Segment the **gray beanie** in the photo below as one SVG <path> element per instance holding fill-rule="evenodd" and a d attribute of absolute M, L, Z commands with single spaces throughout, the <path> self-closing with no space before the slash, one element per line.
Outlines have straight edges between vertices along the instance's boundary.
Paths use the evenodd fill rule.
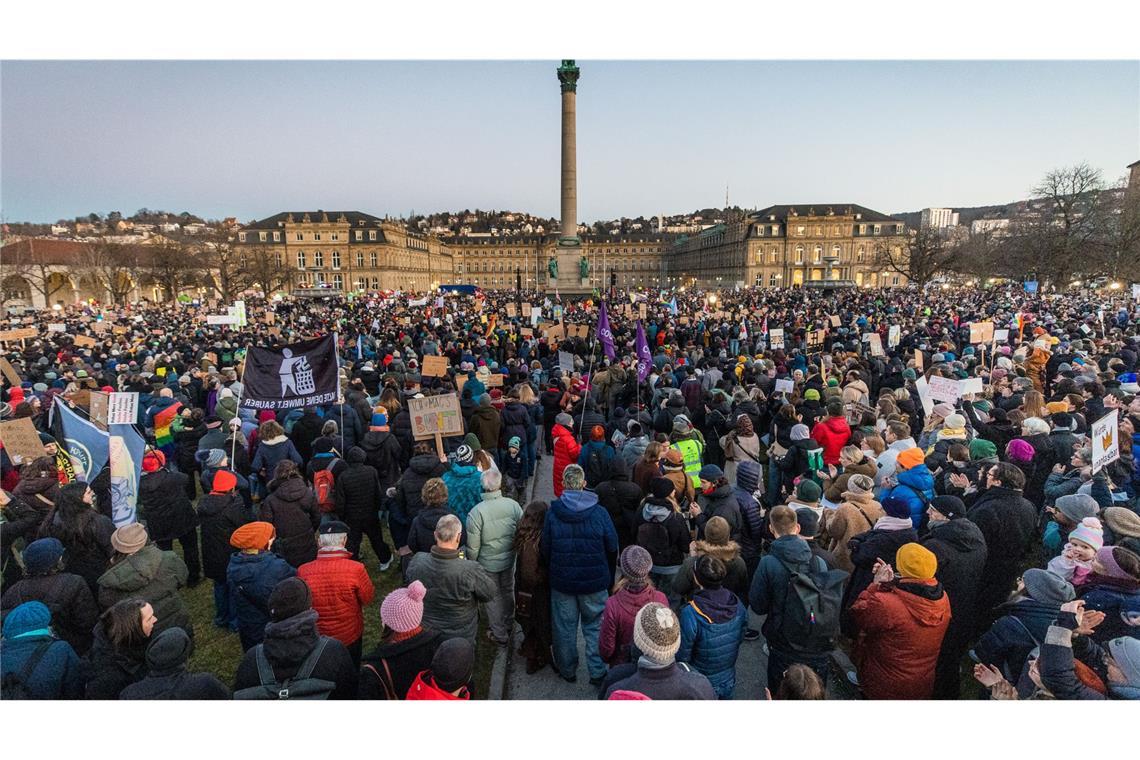
<path fill-rule="evenodd" d="M 221 449 L 211 449 L 206 459 L 206 466 L 210 468 L 220 468 L 225 458 L 225 451 Z"/>
<path fill-rule="evenodd" d="M 1096 516 L 1100 507 L 1091 495 L 1077 493 L 1063 496 L 1056 499 L 1055 507 L 1075 524 L 1080 524 L 1084 518 Z"/>
<path fill-rule="evenodd" d="M 1030 597 L 1036 601 L 1059 608 L 1062 604 L 1071 601 L 1075 598 L 1075 590 L 1070 583 L 1051 571 L 1032 567 L 1023 574 L 1023 582 Z"/>
<path fill-rule="evenodd" d="M 661 665 L 667 665 L 672 663 L 680 646 L 680 625 L 677 617 L 668 606 L 652 601 L 641 608 L 635 618 L 633 637 L 633 643 L 647 658 Z"/>
<path fill-rule="evenodd" d="M 573 418 L 567 412 L 563 412 L 556 415 L 555 422 L 558 424 L 569 429 L 573 427 Z"/>

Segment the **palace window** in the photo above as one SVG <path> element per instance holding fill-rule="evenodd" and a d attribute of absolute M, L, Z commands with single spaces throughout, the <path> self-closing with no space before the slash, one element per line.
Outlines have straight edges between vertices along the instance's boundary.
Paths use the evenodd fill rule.
<path fill-rule="evenodd" d="M 803 264 L 804 260 L 804 247 L 800 245 L 796 246 L 795 253 L 795 264 Z"/>
<path fill-rule="evenodd" d="M 281 238 L 281 233 L 278 231 L 274 231 L 273 234 L 273 240 L 276 242 L 280 242 Z"/>
<path fill-rule="evenodd" d="M 813 263 L 820 263 L 822 258 L 822 246 L 816 245 L 813 250 Z"/>
<path fill-rule="evenodd" d="M 857 263 L 863 263 L 864 259 L 864 249 L 861 245 L 857 250 L 856 255 L 856 259 Z"/>
<path fill-rule="evenodd" d="M 801 237 L 805 235 L 805 230 L 806 230 L 805 226 L 801 225 L 797 225 L 796 230 L 796 234 Z"/>
<path fill-rule="evenodd" d="M 267 233 L 263 231 L 259 233 L 259 238 L 261 242 L 265 242 L 267 239 Z"/>
<path fill-rule="evenodd" d="M 304 251 L 297 251 L 296 255 L 297 267 L 299 269 L 306 269 L 306 255 Z"/>
<path fill-rule="evenodd" d="M 776 273 L 771 273 L 769 277 L 769 287 L 776 287 L 778 282 L 778 277 Z"/>
<path fill-rule="evenodd" d="M 356 265 L 359 269 L 364 266 L 364 256 L 363 252 L 357 251 L 356 254 Z"/>
<path fill-rule="evenodd" d="M 358 242 L 363 240 L 363 231 L 359 230 L 355 230 L 355 238 Z"/>
<path fill-rule="evenodd" d="M 332 280 L 334 289 L 339 290 L 343 290 L 343 275 L 339 274 L 333 274 Z"/>
<path fill-rule="evenodd" d="M 375 230 L 370 230 L 369 233 L 369 240 L 374 242 L 377 238 L 377 234 Z"/>
<path fill-rule="evenodd" d="M 295 235 L 295 240 L 298 241 L 303 241 L 303 237 L 304 237 L 302 232 L 296 232 Z"/>
<path fill-rule="evenodd" d="M 331 254 L 331 265 L 333 269 L 340 269 L 341 265 L 341 258 L 338 250 L 334 250 Z"/>
<path fill-rule="evenodd" d="M 365 289 L 367 285 L 366 279 L 362 277 L 358 277 L 356 281 L 355 290 L 361 291 Z"/>
<path fill-rule="evenodd" d="M 338 241 L 339 239 L 339 233 L 335 232 L 334 232 L 330 234 L 330 240 L 334 241 Z"/>
<path fill-rule="evenodd" d="M 876 235 L 880 235 L 881 233 L 881 225 L 879 224 L 875 224 L 873 228 L 873 234 Z"/>
<path fill-rule="evenodd" d="M 377 265 L 377 252 L 370 252 L 370 266 L 374 269 Z"/>
<path fill-rule="evenodd" d="M 316 241 L 320 241 L 321 239 L 321 233 L 317 232 L 313 233 L 313 240 Z"/>
<path fill-rule="evenodd" d="M 313 265 L 316 267 L 324 267 L 324 261 L 323 252 L 319 251 L 315 251 L 313 255 Z"/>
<path fill-rule="evenodd" d="M 278 251 L 274 253 L 275 265 L 278 269 L 282 267 L 282 252 Z"/>
<path fill-rule="evenodd" d="M 379 288 L 379 279 L 376 277 L 372 277 L 371 280 L 371 286 L 374 290 Z"/>
<path fill-rule="evenodd" d="M 240 234 L 239 232 L 239 241 L 242 242 L 246 242 L 246 234 L 245 232 L 241 232 Z"/>

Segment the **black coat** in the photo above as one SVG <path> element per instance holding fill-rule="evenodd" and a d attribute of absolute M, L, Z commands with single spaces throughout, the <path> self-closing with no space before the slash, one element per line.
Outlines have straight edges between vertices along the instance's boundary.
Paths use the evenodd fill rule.
<path fill-rule="evenodd" d="M 312 443 L 319 436 L 323 422 L 322 418 L 313 411 L 307 411 L 294 423 L 289 437 L 303 460 L 306 464 L 312 456 Z"/>
<path fill-rule="evenodd" d="M 878 558 L 894 566 L 898 549 L 905 544 L 918 541 L 917 532 L 912 528 L 896 530 L 873 529 L 853 537 L 848 544 L 851 558 L 854 568 L 845 591 L 842 606 L 841 622 L 846 634 L 853 636 L 855 632 L 854 626 L 849 614 L 849 609 L 858 597 L 873 581 L 873 566 Z"/>
<path fill-rule="evenodd" d="M 201 528 L 201 548 L 204 576 L 216 582 L 226 583 L 226 572 L 231 554 L 235 551 L 230 544 L 230 538 L 234 530 L 253 520 L 253 516 L 246 508 L 243 500 L 239 494 L 234 492 L 226 494 L 213 493 L 204 495 L 199 499 L 197 510 Z"/>
<path fill-rule="evenodd" d="M 397 699 L 403 700 L 419 672 L 430 669 L 431 661 L 442 640 L 439 633 L 425 629 L 413 637 L 394 643 L 381 642 L 379 646 L 362 660 L 358 693 L 358 699 L 386 699 L 386 691 L 380 679 L 390 677 Z"/>
<path fill-rule="evenodd" d="M 386 431 L 368 431 L 359 445 L 365 452 L 365 463 L 375 469 L 383 490 L 395 485 L 398 481 L 406 464 L 406 456 L 400 442 L 393 433 Z"/>
<path fill-rule="evenodd" d="M 522 445 L 521 448 L 525 449 L 529 438 L 530 422 L 529 412 L 526 406 L 517 400 L 511 400 L 505 406 L 500 414 L 501 426 L 498 447 L 505 450 L 511 437 L 518 436 Z"/>
<path fill-rule="evenodd" d="M 198 523 L 196 514 L 186 493 L 188 475 L 160 469 L 151 473 L 143 473 L 139 482 L 139 521 L 145 524 L 149 538 L 154 541 L 169 541 L 194 531 Z"/>
<path fill-rule="evenodd" d="M 297 615 L 266 625 L 263 645 L 266 658 L 279 682 L 296 675 L 305 660 L 318 644 L 320 636 L 317 629 L 317 613 L 310 609 Z M 341 642 L 330 639 L 312 673 L 311 678 L 330 681 L 337 684 L 329 699 L 348 700 L 355 698 L 358 684 L 358 672 L 348 651 Z M 234 691 L 256 686 L 260 683 L 256 659 L 256 648 L 251 648 L 243 657 L 237 669 Z"/>
<path fill-rule="evenodd" d="M 433 454 L 421 454 L 411 457 L 408 466 L 395 486 L 396 492 L 390 508 L 389 525 L 397 547 L 405 545 L 409 529 L 416 516 L 423 509 L 422 488 L 429 479 L 442 476 L 448 465 L 439 461 L 438 455 Z"/>
<path fill-rule="evenodd" d="M 316 558 L 317 548 L 314 532 L 320 523 L 320 514 L 313 491 L 302 479 L 294 477 L 279 483 L 272 481 L 269 485 L 270 493 L 260 504 L 260 520 L 274 524 L 277 538 L 273 546 L 273 551 L 281 556 L 295 568 Z"/>
<path fill-rule="evenodd" d="M 136 648 L 121 650 L 114 649 L 103 633 L 102 625 L 96 625 L 94 631 L 94 637 L 91 651 L 81 666 L 85 684 L 85 691 L 87 700 L 117 700 L 123 689 L 145 677 L 147 673 L 145 658 L 146 641 Z"/>
<path fill-rule="evenodd" d="M 633 543 L 632 530 L 644 495 L 638 485 L 630 480 L 626 464 L 622 456 L 615 456 L 611 462 L 611 474 L 609 479 L 602 482 L 595 489 L 599 503 L 606 509 L 614 523 L 618 535 L 619 545 L 623 548 Z"/>
<path fill-rule="evenodd" d="M 67 572 L 77 574 L 85 580 L 94 594 L 98 591 L 98 580 L 107 569 L 114 552 L 110 539 L 115 530 L 113 522 L 103 514 L 94 514 L 88 530 L 81 541 L 69 541 L 65 539 L 61 520 L 57 515 L 53 517 L 51 522 L 40 532 L 39 537 L 56 537 L 64 544 L 65 552 L 64 559 Z"/>
<path fill-rule="evenodd" d="M 341 520 L 351 526 L 367 526 L 379 523 L 379 512 L 383 491 L 375 469 L 363 462 L 362 452 L 358 449 L 349 453 L 348 464 L 336 476 L 335 485 L 336 511 Z"/>
<path fill-rule="evenodd" d="M 741 531 L 741 515 L 734 487 L 727 483 L 717 488 L 711 495 L 700 494 L 699 501 L 701 512 L 697 519 L 699 537 L 703 538 L 705 525 L 713 517 L 718 516 L 723 518 L 729 525 L 731 540 L 738 541 Z"/>
<path fill-rule="evenodd" d="M 194 427 L 185 427 L 181 430 L 173 434 L 175 445 L 175 458 L 179 471 L 186 474 L 194 473 L 198 468 L 195 456 L 202 438 L 208 432 L 204 422 Z"/>
<path fill-rule="evenodd" d="M 1013 589 L 1021 567 L 1022 560 L 1034 540 L 1037 516 L 1035 507 L 1018 491 L 999 486 L 994 486 L 980 493 L 968 513 L 969 519 L 976 524 L 985 538 L 987 553 L 978 600 L 977 613 L 984 617 L 997 605 L 1004 602 Z"/>
<path fill-rule="evenodd" d="M 77 654 L 81 656 L 89 650 L 92 642 L 92 629 L 98 620 L 99 612 L 93 593 L 82 577 L 71 573 L 62 572 L 41 576 L 28 577 L 16 583 L 4 593 L 0 603 L 5 618 L 10 611 L 21 604 L 31 601 L 40 601 L 51 610 L 51 627 L 57 636 L 70 644 Z"/>

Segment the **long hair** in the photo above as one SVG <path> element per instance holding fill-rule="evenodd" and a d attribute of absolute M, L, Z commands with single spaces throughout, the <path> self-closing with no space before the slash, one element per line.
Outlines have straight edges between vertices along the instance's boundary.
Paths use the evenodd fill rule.
<path fill-rule="evenodd" d="M 148 603 L 144 600 L 137 598 L 127 598 L 116 603 L 100 615 L 100 622 L 105 636 L 116 651 L 128 650 L 141 647 L 147 639 L 142 627 L 141 609 Z"/>
<path fill-rule="evenodd" d="M 97 514 L 94 507 L 82 501 L 88 486 L 85 482 L 76 481 L 60 487 L 60 492 L 53 508 L 49 511 L 39 529 L 39 537 L 53 536 L 57 538 L 67 547 L 79 546 L 90 547 L 96 543 L 93 526 Z M 54 527 L 58 521 L 59 527 Z"/>
<path fill-rule="evenodd" d="M 1021 409 L 1027 418 L 1031 417 L 1046 418 L 1048 415 L 1043 395 L 1039 392 L 1035 390 L 1028 390 L 1024 393 Z"/>
<path fill-rule="evenodd" d="M 541 537 L 544 521 L 550 505 L 546 501 L 536 500 L 528 503 L 517 525 L 514 544 L 517 547 L 529 542 L 536 541 Z"/>

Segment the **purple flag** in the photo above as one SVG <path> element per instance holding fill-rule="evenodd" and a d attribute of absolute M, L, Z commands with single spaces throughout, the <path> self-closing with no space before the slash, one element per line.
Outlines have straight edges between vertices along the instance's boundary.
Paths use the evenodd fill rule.
<path fill-rule="evenodd" d="M 637 325 L 635 346 L 638 359 L 638 382 L 643 383 L 649 374 L 653 365 L 651 353 L 646 338 L 641 320 L 638 320 Z"/>
<path fill-rule="evenodd" d="M 597 329 L 597 333 L 602 342 L 605 355 L 610 359 L 616 358 L 616 352 L 614 347 L 613 336 L 609 323 L 605 301 L 601 301 Z"/>

